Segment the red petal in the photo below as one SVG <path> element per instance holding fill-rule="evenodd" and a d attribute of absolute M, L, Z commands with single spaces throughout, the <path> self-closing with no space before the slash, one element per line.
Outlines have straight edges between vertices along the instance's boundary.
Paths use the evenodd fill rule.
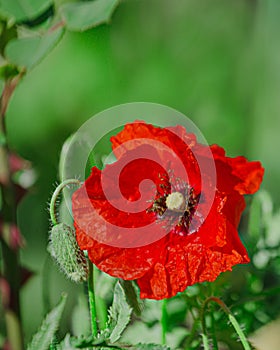
<path fill-rule="evenodd" d="M 252 194 L 256 192 L 259 188 L 263 178 L 264 169 L 259 161 L 249 162 L 246 158 L 241 156 L 233 158 L 226 157 L 223 149 L 216 145 L 212 145 L 211 149 L 215 160 L 217 172 L 217 186 L 219 190 L 228 193 L 232 192 L 233 190 L 237 191 L 241 194 Z"/>
<path fill-rule="evenodd" d="M 232 223 L 233 226 L 237 228 L 239 224 L 241 217 L 242 213 L 244 210 L 246 205 L 245 202 L 244 197 L 237 192 L 233 192 L 233 193 L 227 195 L 226 197 L 225 204 L 222 211 L 223 213 L 226 217 L 228 221 Z"/>
<path fill-rule="evenodd" d="M 151 140 L 157 140 L 161 142 L 167 146 L 172 149 L 178 154 L 186 150 L 186 145 L 190 149 L 196 145 L 196 138 L 194 134 L 188 133 L 186 131 L 182 126 L 171 127 L 167 128 L 154 127 L 153 125 L 142 122 L 137 122 L 130 124 L 126 124 L 123 130 L 115 136 L 111 138 L 112 145 L 115 155 L 119 158 L 123 155 L 129 150 L 133 150 L 142 143 L 138 139 L 144 138 Z M 132 143 L 126 143 L 131 140 L 136 140 Z"/>
<path fill-rule="evenodd" d="M 133 280 L 142 277 L 146 272 L 150 270 L 157 260 L 157 254 L 160 246 L 158 243 L 139 248 L 119 248 L 100 243 L 97 241 L 91 238 L 78 227 L 75 224 L 78 245 L 83 249 L 88 250 L 90 260 L 101 270 L 111 275 L 112 276 L 128 280 Z"/>
<path fill-rule="evenodd" d="M 137 281 L 140 288 L 141 298 L 163 299 L 171 297 L 184 290 L 189 286 L 199 282 L 214 281 L 223 271 L 231 270 L 234 265 L 249 262 L 247 253 L 238 236 L 237 231 L 230 222 L 224 220 L 220 223 L 223 227 L 225 221 L 226 225 L 224 228 L 225 240 L 221 235 L 221 240 L 225 243 L 222 247 L 217 245 L 210 246 L 201 241 L 196 238 L 196 234 L 190 235 L 193 236 L 192 242 L 184 237 L 174 236 L 169 236 L 168 246 L 161 250 L 158 261 L 153 268 Z M 203 234 L 202 231 L 206 234 L 206 228 L 202 228 L 197 236 Z M 215 226 L 212 231 L 220 230 L 220 227 Z"/>
<path fill-rule="evenodd" d="M 185 177 L 182 171 L 187 174 L 187 182 L 195 188 L 197 192 L 200 192 L 201 180 L 200 166 L 198 163 L 197 154 L 194 155 L 192 150 L 197 150 L 201 148 L 205 149 L 205 145 L 197 144 L 195 135 L 187 132 L 182 126 L 180 126 L 165 128 L 154 127 L 153 125 L 140 122 L 136 122 L 131 124 L 127 124 L 123 130 L 115 136 L 111 138 L 112 148 L 118 160 L 129 151 L 135 151 L 141 145 L 143 145 L 143 142 L 151 145 L 157 153 L 159 158 L 159 162 L 165 169 L 168 167 L 175 170 L 177 176 Z M 172 159 L 170 152 L 174 152 L 177 156 L 177 159 Z M 142 152 L 142 156 L 144 157 L 150 153 L 148 152 Z M 181 165 L 185 168 L 180 169 Z M 161 148 L 160 144 L 164 145 Z"/>

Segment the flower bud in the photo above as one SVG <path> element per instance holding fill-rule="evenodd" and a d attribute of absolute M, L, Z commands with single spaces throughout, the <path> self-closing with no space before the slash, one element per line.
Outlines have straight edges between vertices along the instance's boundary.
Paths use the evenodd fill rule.
<path fill-rule="evenodd" d="M 76 241 L 75 233 L 73 229 L 64 223 L 60 223 L 52 227 L 48 249 L 48 250 L 51 255 L 55 260 L 61 269 L 68 278 L 77 283 L 82 282 L 87 280 L 88 272 L 88 268 L 86 259 L 83 252 L 79 247 Z"/>

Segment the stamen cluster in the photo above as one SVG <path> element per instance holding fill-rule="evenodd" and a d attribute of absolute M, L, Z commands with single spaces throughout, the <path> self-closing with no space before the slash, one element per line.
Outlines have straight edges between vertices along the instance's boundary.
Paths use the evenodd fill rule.
<path fill-rule="evenodd" d="M 159 189 L 151 207 L 147 209 L 147 212 L 153 212 L 157 214 L 157 219 L 160 221 L 164 221 L 167 228 L 169 229 L 173 226 L 180 226 L 180 232 L 187 234 L 191 222 L 194 215 L 200 198 L 200 194 L 196 194 L 193 188 L 184 181 L 177 177 L 173 182 L 173 175 L 170 171 L 170 176 L 166 175 L 160 175 L 159 177 L 161 182 L 158 187 Z"/>

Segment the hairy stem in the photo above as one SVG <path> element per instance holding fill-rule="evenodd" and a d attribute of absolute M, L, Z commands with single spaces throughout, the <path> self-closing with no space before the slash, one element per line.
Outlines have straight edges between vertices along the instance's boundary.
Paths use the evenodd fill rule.
<path fill-rule="evenodd" d="M 221 308 L 227 315 L 229 319 L 230 322 L 234 328 L 239 337 L 244 349 L 247 350 L 251 350 L 251 346 L 247 340 L 245 335 L 236 319 L 224 302 L 220 299 L 216 297 L 213 296 L 208 298 L 204 301 L 201 311 L 201 322 L 202 324 L 203 334 L 207 334 L 206 333 L 205 314 L 208 303 L 213 302 L 217 303 Z"/>
<path fill-rule="evenodd" d="M 197 333 L 197 330 L 200 324 L 200 320 L 199 317 L 195 317 L 195 316 L 191 310 L 190 311 L 190 312 L 193 318 L 193 322 L 192 327 L 190 333 L 184 340 L 182 344 L 182 346 L 185 350 L 189 350 L 191 344 L 195 337 Z"/>
<path fill-rule="evenodd" d="M 94 271 L 93 264 L 88 260 L 89 271 L 88 280 L 88 292 L 89 304 L 91 319 L 91 328 L 93 337 L 97 337 L 98 332 L 97 321 L 96 302 L 95 298 L 94 283 Z"/>
<path fill-rule="evenodd" d="M 95 295 L 96 299 L 97 315 L 99 323 L 99 329 L 102 330 L 106 328 L 107 320 L 107 307 L 105 302 L 101 296 Z"/>
<path fill-rule="evenodd" d="M 107 306 L 103 298 L 96 293 L 95 294 L 96 305 L 97 313 L 97 317 L 100 331 L 106 328 L 107 322 Z M 100 275 L 100 271 L 94 266 L 93 265 L 94 273 L 94 280 L 97 281 Z"/>
<path fill-rule="evenodd" d="M 64 181 L 55 189 L 55 190 L 52 196 L 50 204 L 50 208 L 49 208 L 51 220 L 53 225 L 57 225 L 58 223 L 58 221 L 56 215 L 56 204 L 61 191 L 66 187 L 71 184 L 74 184 L 80 186 L 81 184 L 81 182 L 79 180 L 75 179 L 69 179 Z"/>

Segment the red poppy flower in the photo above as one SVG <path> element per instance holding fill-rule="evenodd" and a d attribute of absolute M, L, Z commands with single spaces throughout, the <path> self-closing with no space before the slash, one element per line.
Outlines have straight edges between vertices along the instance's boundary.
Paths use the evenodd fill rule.
<path fill-rule="evenodd" d="M 171 297 L 197 282 L 214 281 L 220 273 L 231 269 L 234 265 L 249 262 L 249 257 L 238 235 L 237 229 L 241 215 L 245 207 L 244 194 L 252 194 L 258 190 L 263 176 L 264 170 L 259 162 L 248 162 L 245 157 L 228 158 L 223 149 L 216 145 L 209 147 L 197 142 L 195 136 L 186 132 L 183 127 L 160 128 L 141 122 L 126 125 L 123 131 L 111 138 L 112 146 L 117 161 L 101 170 L 93 167 L 90 175 L 82 187 L 73 194 L 72 200 L 74 223 L 78 243 L 82 250 L 87 250 L 90 260 L 101 270 L 113 276 L 129 280 L 137 280 L 142 298 L 161 299 Z"/>

